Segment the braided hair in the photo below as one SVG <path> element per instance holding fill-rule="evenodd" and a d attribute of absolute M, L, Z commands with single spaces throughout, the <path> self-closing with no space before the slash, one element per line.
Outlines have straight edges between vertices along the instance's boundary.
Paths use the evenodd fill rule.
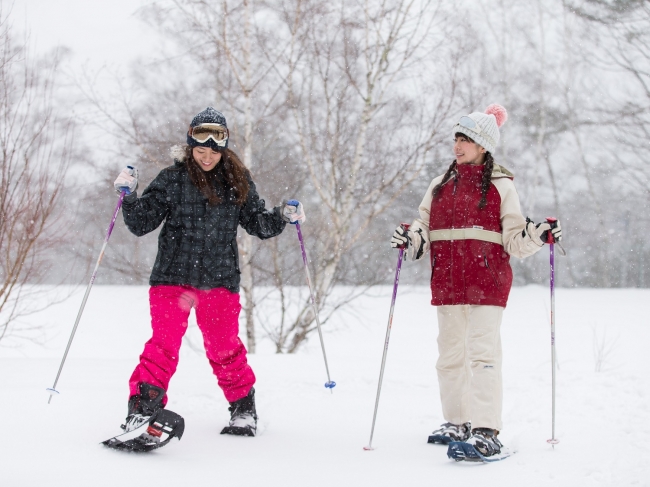
<path fill-rule="evenodd" d="M 487 201 L 487 194 L 490 188 L 491 184 L 491 178 L 493 170 L 494 164 L 494 160 L 492 154 L 488 151 L 485 155 L 484 167 L 483 169 L 481 185 L 481 199 L 478 206 L 480 210 L 486 207 Z"/>
<path fill-rule="evenodd" d="M 434 187 L 432 191 L 432 196 L 434 200 L 437 197 L 441 189 L 456 173 L 457 162 L 458 161 L 454 160 L 449 167 L 440 183 Z"/>

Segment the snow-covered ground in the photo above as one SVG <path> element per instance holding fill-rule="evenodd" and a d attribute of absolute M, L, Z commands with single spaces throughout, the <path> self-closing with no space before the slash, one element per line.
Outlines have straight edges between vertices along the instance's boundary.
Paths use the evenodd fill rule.
<path fill-rule="evenodd" d="M 422 486 L 426 485 L 513 486 L 650 486 L 649 408 L 650 388 L 647 371 L 647 353 L 650 336 L 650 290 L 556 290 L 558 360 L 557 433 L 560 443 L 554 450 L 545 442 L 551 436 L 551 388 L 549 308 L 548 288 L 539 287 L 514 288 L 502 327 L 504 354 L 504 429 L 500 438 L 518 453 L 504 462 L 486 465 L 456 463 L 447 459 L 445 447 L 426 444 L 427 436 L 442 421 L 435 370 L 437 356 L 435 309 L 429 306 L 427 288 L 402 286 L 398 296 L 372 452 L 362 450 L 368 442 L 392 289 L 381 288 L 353 304 L 361 320 L 341 311 L 326 327 L 325 340 L 333 380 L 338 384 L 331 395 L 323 386 L 326 378 L 317 336 L 297 355 L 275 355 L 269 342 L 261 341 L 259 353 L 248 356 L 258 378 L 256 386 L 260 428 L 258 438 L 223 437 L 218 433 L 228 418 L 227 406 L 203 354 L 185 342 L 178 371 L 171 384 L 169 408 L 185 416 L 186 428 L 183 439 L 148 455 L 113 452 L 98 443 L 117 433 L 126 411 L 127 381 L 148 334 L 147 287 L 94 287 L 57 389 L 62 393 L 48 405 L 45 389 L 51 386 L 83 294 L 82 288 L 66 301 L 28 319 L 30 324 L 43 326 L 48 339 L 44 345 L 7 341 L 0 349 L 0 460 L 0 486 L 218 485 L 229 486 Z M 200 344 L 195 324 L 190 331 L 193 344 Z M 595 371 L 598 348 L 602 359 L 600 372 Z"/>

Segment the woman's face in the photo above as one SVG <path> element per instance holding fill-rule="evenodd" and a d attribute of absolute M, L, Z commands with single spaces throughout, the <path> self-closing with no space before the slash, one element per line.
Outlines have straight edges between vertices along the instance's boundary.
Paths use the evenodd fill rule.
<path fill-rule="evenodd" d="M 194 159 L 199 165 L 203 171 L 209 171 L 213 169 L 220 161 L 222 156 L 221 152 L 217 152 L 208 147 L 199 146 L 192 149 L 192 154 Z"/>
<path fill-rule="evenodd" d="M 454 146 L 454 153 L 458 164 L 465 164 L 480 165 L 484 163 L 486 149 L 461 134 L 458 134 L 455 139 Z"/>

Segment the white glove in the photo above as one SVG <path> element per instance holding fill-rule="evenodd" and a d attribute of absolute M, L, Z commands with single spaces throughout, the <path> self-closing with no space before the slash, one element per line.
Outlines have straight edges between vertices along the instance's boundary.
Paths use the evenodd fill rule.
<path fill-rule="evenodd" d="M 117 193 L 121 193 L 125 191 L 127 195 L 131 194 L 137 189 L 138 185 L 138 173 L 137 169 L 132 166 L 128 166 L 124 169 L 123 169 L 117 178 L 114 182 L 114 187 Z"/>
<path fill-rule="evenodd" d="M 390 242 L 392 248 L 396 248 L 401 249 L 399 248 L 407 249 L 411 244 L 411 239 L 408 233 L 408 230 L 404 229 L 400 224 L 395 230 Z"/>
<path fill-rule="evenodd" d="M 556 242 L 560 242 L 562 239 L 562 234 L 561 225 L 559 220 L 556 220 L 552 222 L 546 222 L 550 227 L 550 231 L 555 243 Z M 546 242 L 548 238 L 547 237 L 547 232 L 544 232 L 541 237 L 544 242 Z"/>
<path fill-rule="evenodd" d="M 282 212 L 282 216 L 284 220 L 288 222 L 293 224 L 298 223 L 303 224 L 306 220 L 306 216 L 304 212 L 303 205 L 299 201 L 295 200 L 288 200 L 283 205 Z"/>
<path fill-rule="evenodd" d="M 562 234 L 561 225 L 559 220 L 556 220 L 552 222 L 544 222 L 536 225 L 539 237 L 543 243 L 548 243 L 548 232 L 550 231 L 555 243 L 556 242 L 560 242 L 562 239 Z"/>

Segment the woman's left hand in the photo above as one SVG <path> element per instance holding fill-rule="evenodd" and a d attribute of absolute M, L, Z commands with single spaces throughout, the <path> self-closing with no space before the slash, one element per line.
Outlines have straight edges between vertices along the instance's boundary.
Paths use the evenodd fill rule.
<path fill-rule="evenodd" d="M 559 220 L 555 219 L 554 220 L 541 223 L 536 225 L 539 236 L 543 243 L 549 243 L 548 238 L 548 232 L 550 231 L 553 238 L 553 243 L 562 241 L 562 230 L 561 225 Z"/>
<path fill-rule="evenodd" d="M 306 220 L 306 216 L 304 212 L 303 205 L 299 201 L 295 200 L 290 200 L 283 203 L 282 216 L 284 220 L 288 222 L 293 224 L 298 223 L 303 224 Z"/>

